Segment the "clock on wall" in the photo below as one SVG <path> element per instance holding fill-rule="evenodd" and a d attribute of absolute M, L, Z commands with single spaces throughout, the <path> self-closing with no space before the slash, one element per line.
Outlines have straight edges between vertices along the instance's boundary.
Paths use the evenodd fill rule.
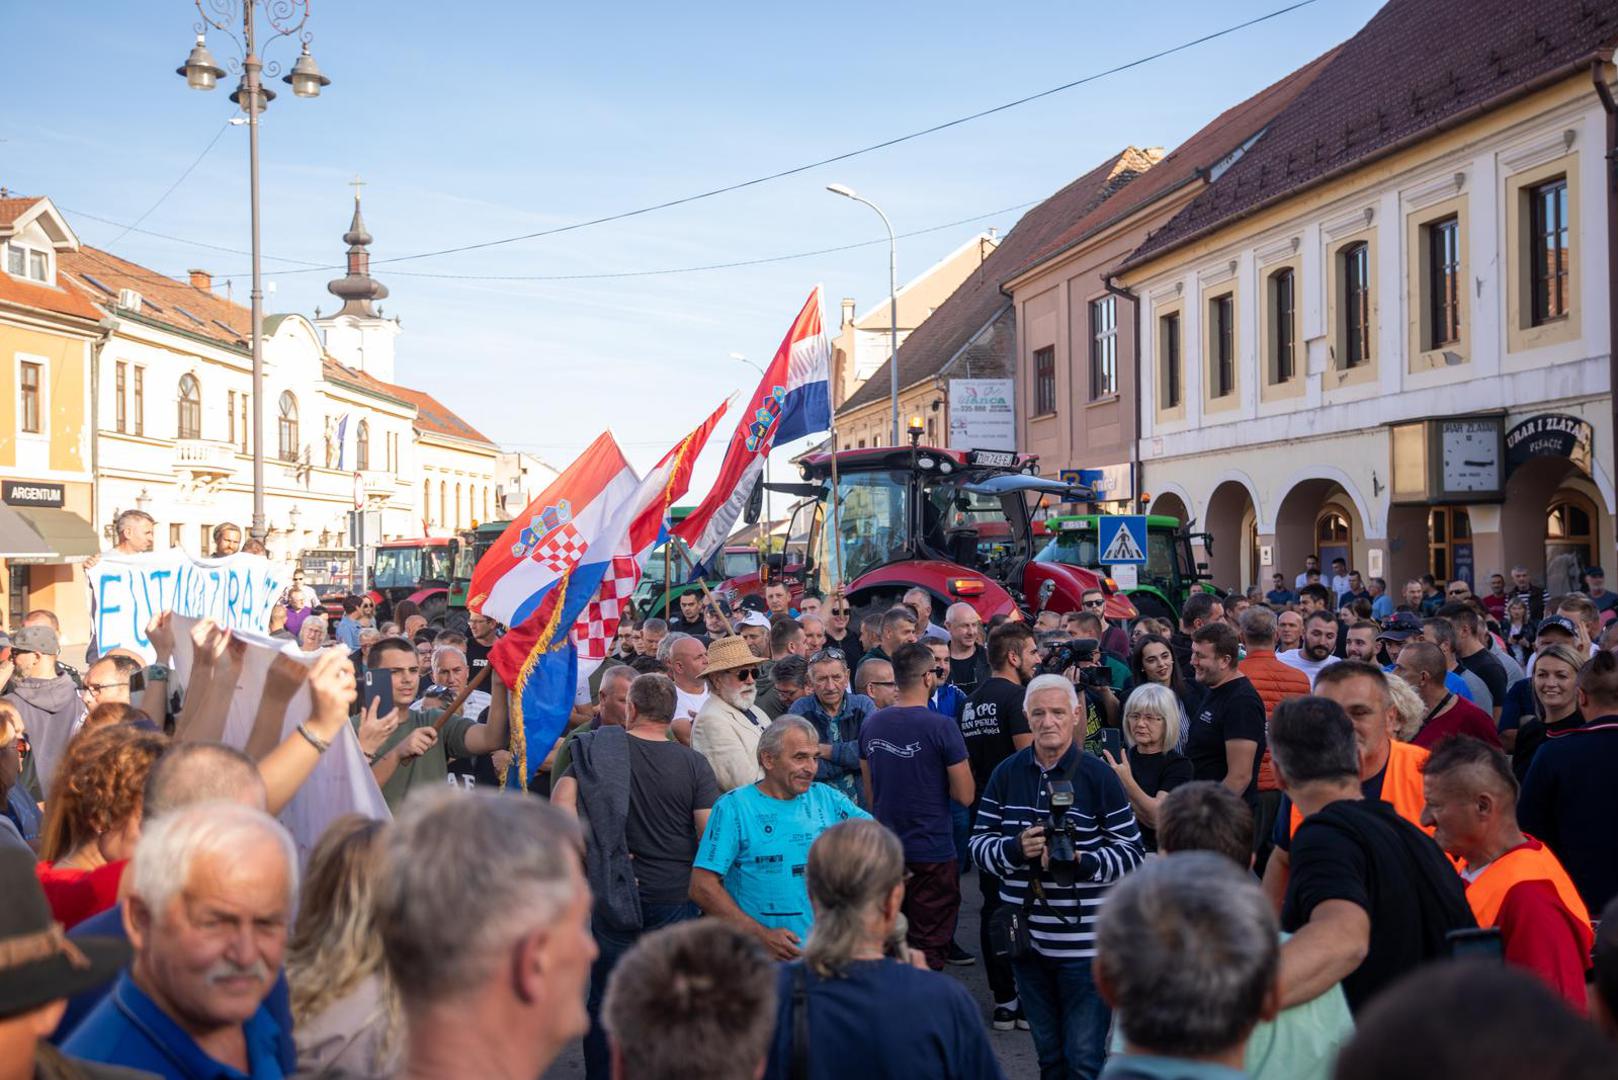
<path fill-rule="evenodd" d="M 1434 418 L 1392 425 L 1390 442 L 1392 487 L 1391 498 L 1395 504 L 1418 505 L 1437 503 L 1496 502 L 1504 500 L 1506 463 L 1501 415 Z"/>
<path fill-rule="evenodd" d="M 1440 493 L 1444 495 L 1488 495 L 1501 493 L 1503 486 L 1503 463 L 1502 428 L 1499 418 L 1468 418 L 1439 421 L 1440 435 Z"/>

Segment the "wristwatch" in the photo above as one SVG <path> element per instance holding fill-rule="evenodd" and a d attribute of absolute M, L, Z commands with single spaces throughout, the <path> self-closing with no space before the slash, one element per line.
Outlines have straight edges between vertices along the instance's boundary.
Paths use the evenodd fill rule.
<path fill-rule="evenodd" d="M 146 667 L 144 673 L 145 680 L 149 682 L 167 682 L 170 676 L 170 669 L 164 665 L 154 664 Z"/>

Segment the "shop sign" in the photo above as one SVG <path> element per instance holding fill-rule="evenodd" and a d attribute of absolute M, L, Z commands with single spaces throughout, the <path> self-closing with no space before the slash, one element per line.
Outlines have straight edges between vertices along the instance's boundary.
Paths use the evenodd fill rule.
<path fill-rule="evenodd" d="M 0 497 L 7 505 L 52 508 L 62 508 L 65 504 L 65 485 L 21 480 L 6 480 L 0 486 Z"/>
<path fill-rule="evenodd" d="M 1013 399 L 1013 381 L 1009 379 L 949 379 L 949 448 L 961 450 L 975 448 L 1016 450 L 1016 429 Z"/>
<path fill-rule="evenodd" d="M 1592 470 L 1591 464 L 1593 433 L 1591 425 L 1580 417 L 1564 414 L 1540 414 L 1528 418 L 1510 429 L 1505 438 L 1507 469 L 1508 473 L 1536 457 L 1562 457 L 1570 460 L 1589 476 Z"/>

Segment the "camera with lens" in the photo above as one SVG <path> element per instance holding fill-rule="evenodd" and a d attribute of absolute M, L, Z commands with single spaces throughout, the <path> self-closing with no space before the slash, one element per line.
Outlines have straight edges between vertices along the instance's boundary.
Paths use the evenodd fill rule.
<path fill-rule="evenodd" d="M 1052 646 L 1041 667 L 1041 673 L 1064 674 L 1070 669 L 1077 668 L 1080 687 L 1111 688 L 1111 675 L 1106 667 L 1093 665 L 1099 651 L 1099 642 L 1092 638 L 1079 638 L 1058 642 Z"/>
<path fill-rule="evenodd" d="M 1075 800 L 1074 787 L 1069 779 L 1048 779 L 1047 786 L 1048 815 L 1043 823 L 1048 857 L 1048 870 L 1057 885 L 1070 886 L 1077 879 L 1079 856 L 1075 842 L 1076 828 L 1067 815 Z"/>

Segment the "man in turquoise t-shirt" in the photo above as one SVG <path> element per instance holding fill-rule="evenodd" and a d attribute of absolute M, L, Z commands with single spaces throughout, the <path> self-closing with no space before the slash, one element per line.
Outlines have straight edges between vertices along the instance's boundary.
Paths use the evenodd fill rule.
<path fill-rule="evenodd" d="M 789 960 L 798 956 L 814 921 L 804 880 L 810 846 L 823 830 L 845 819 L 870 816 L 840 792 L 827 785 L 814 783 L 821 747 L 817 730 L 804 718 L 788 714 L 776 719 L 763 733 L 757 749 L 764 777 L 754 784 L 732 790 L 714 804 L 692 870 L 690 896 L 708 915 L 723 919 L 759 939 L 777 959 Z"/>

